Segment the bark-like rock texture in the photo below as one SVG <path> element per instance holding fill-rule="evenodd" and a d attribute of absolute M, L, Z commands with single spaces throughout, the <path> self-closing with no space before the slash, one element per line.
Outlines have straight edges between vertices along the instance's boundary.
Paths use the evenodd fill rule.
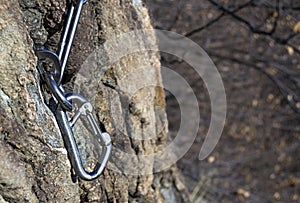
<path fill-rule="evenodd" d="M 161 86 L 160 71 L 160 65 L 157 54 L 153 52 L 144 52 L 131 54 L 123 57 L 105 69 L 104 77 L 94 77 L 92 83 L 85 86 L 96 90 L 93 94 L 93 99 L 97 117 L 112 137 L 114 153 L 108 166 L 101 177 L 91 182 L 79 181 L 73 183 L 70 174 L 71 168 L 63 141 L 58 129 L 54 116 L 47 106 L 47 100 L 41 89 L 39 76 L 36 68 L 37 60 L 33 51 L 33 46 L 45 45 L 54 51 L 58 45 L 63 25 L 63 19 L 67 1 L 51 0 L 14 0 L 8 1 L 0 0 L 0 113 L 0 202 L 187 202 L 183 187 L 180 181 L 175 167 L 159 173 L 144 175 L 140 174 L 132 175 L 116 169 L 121 165 L 118 150 L 135 156 L 154 153 L 165 148 L 167 136 L 164 96 L 162 87 L 150 87 L 144 88 L 132 95 L 128 95 L 125 90 L 136 86 L 146 78 Z M 146 9 L 139 0 L 102 0 L 90 0 L 85 4 L 69 60 L 66 76 L 63 82 L 68 89 L 72 90 L 84 61 L 96 50 L 100 50 L 101 55 L 99 60 L 101 64 L 91 65 L 92 75 L 97 76 L 97 71 L 101 72 L 101 67 L 109 61 L 110 55 L 103 47 L 106 41 L 112 36 L 137 29 L 148 29 L 149 40 L 155 41 Z M 88 157 L 92 152 L 91 142 L 86 141 L 84 136 L 79 136 L 77 140 L 86 166 L 93 165 L 93 160 Z M 135 71 L 136 67 L 147 66 L 153 68 L 147 72 Z M 154 160 L 148 159 L 147 166 L 149 171 L 153 170 Z M 133 79 L 126 80 L 126 85 L 122 78 L 133 71 Z M 132 170 L 139 170 L 140 165 L 131 164 Z M 152 136 L 150 140 L 144 139 L 148 136 Z M 119 129 L 120 122 L 124 130 Z"/>

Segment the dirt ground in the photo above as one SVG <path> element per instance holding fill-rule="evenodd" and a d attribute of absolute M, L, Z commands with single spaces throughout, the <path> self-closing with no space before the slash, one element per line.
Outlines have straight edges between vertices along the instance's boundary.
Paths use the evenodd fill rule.
<path fill-rule="evenodd" d="M 207 0 L 146 0 L 153 23 L 156 28 L 170 30 L 187 36 L 206 50 L 213 60 L 223 78 L 228 102 L 226 125 L 221 138 L 216 148 L 209 158 L 203 161 L 198 160 L 199 151 L 210 122 L 210 100 L 206 89 L 200 77 L 185 63 L 179 61 L 171 62 L 162 54 L 162 64 L 172 68 L 186 79 L 195 91 L 199 104 L 201 120 L 196 141 L 189 151 L 177 164 L 184 177 L 192 202 L 285 202 L 300 202 L 300 114 L 293 110 L 289 102 L 292 97 L 299 97 L 299 88 L 290 84 L 290 78 L 285 75 L 278 75 L 278 68 L 283 67 L 293 72 L 293 79 L 299 79 L 300 75 L 299 54 L 296 49 L 300 42 L 299 34 L 294 36 L 289 45 L 275 39 L 293 33 L 293 27 L 300 18 L 299 12 L 300 2 L 286 0 L 282 2 L 280 15 L 272 12 L 276 1 L 255 1 L 257 6 L 250 6 L 240 10 L 237 14 L 250 22 L 255 24 L 266 15 L 274 15 L 261 24 L 260 29 L 269 29 L 273 17 L 278 21 L 275 34 L 268 34 L 249 29 L 248 25 L 231 15 L 223 14 L 220 9 Z M 176 132 L 180 123 L 180 112 L 175 97 L 167 96 L 167 108 L 170 132 Z M 227 0 L 217 2 L 237 7 L 247 1 L 233 1 Z M 281 81 L 282 89 L 272 80 L 272 76 Z M 210 24 L 220 14 L 221 18 Z M 292 90 L 287 95 L 283 90 Z M 293 9 L 286 8 L 293 5 Z"/>

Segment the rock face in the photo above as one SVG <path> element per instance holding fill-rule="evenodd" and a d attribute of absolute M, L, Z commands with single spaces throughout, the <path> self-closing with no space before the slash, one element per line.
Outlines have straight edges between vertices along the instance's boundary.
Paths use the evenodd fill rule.
<path fill-rule="evenodd" d="M 111 61 L 112 56 L 115 50 L 105 44 L 112 36 L 138 29 L 147 29 L 146 33 L 149 41 L 156 42 L 148 16 L 147 11 L 139 0 L 104 1 L 90 0 L 85 5 L 76 34 L 63 84 L 71 91 L 77 90 L 93 101 L 96 116 L 104 129 L 111 134 L 113 145 L 113 153 L 109 164 L 101 177 L 91 182 L 79 181 L 73 183 L 70 174 L 70 165 L 65 147 L 54 117 L 52 113 L 47 106 L 47 98 L 41 90 L 40 78 L 36 68 L 37 60 L 33 51 L 33 45 L 37 46 L 44 45 L 53 50 L 58 46 L 63 24 L 63 18 L 67 1 L 49 0 L 16 0 L 6 1 L 0 0 L 0 75 L 0 150 L 1 154 L 0 163 L 0 202 L 188 202 L 175 167 L 162 172 L 153 174 L 154 159 L 149 159 L 141 165 L 138 160 L 140 155 L 148 155 L 164 149 L 167 137 L 167 121 L 165 111 L 164 95 L 161 83 L 160 70 L 160 64 L 156 53 L 149 51 L 129 54 Z M 93 165 L 93 139 L 82 135 L 74 129 L 82 158 L 87 168 Z M 145 78 L 158 86 L 138 88 Z M 123 155 L 128 154 L 134 159 L 131 164 Z M 140 67 L 149 67 L 149 71 L 135 71 Z M 98 59 L 92 63 L 86 61 L 94 56 Z M 145 170 L 146 167 L 147 174 L 135 172 Z M 91 83 L 80 79 L 88 78 Z M 140 43 L 141 48 L 147 45 Z M 87 71 L 82 67 L 89 67 Z M 87 72 L 91 75 L 86 77 Z M 130 165 L 131 169 L 125 168 Z"/>

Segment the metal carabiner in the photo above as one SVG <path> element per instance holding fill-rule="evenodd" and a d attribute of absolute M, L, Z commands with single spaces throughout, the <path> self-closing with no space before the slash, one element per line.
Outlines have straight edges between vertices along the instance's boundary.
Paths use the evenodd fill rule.
<path fill-rule="evenodd" d="M 62 81 L 65 69 L 72 45 L 82 9 L 83 5 L 88 0 L 69 0 L 70 8 L 69 6 L 66 22 L 60 44 L 57 53 L 46 49 L 44 47 L 34 48 L 39 61 L 38 62 L 38 69 L 42 79 L 50 90 L 53 97 L 49 101 L 49 105 L 55 116 L 67 150 L 72 167 L 78 177 L 84 180 L 92 180 L 101 175 L 108 161 L 112 149 L 112 145 L 110 135 L 105 132 L 101 132 L 100 128 L 95 119 L 92 113 L 92 106 L 83 96 L 76 94 L 69 94 L 65 95 L 65 91 L 61 83 Z M 97 164 L 92 172 L 87 172 L 82 163 L 72 128 L 77 121 L 81 116 L 85 116 L 91 128 L 91 132 L 96 136 L 99 136 L 102 147 L 102 153 Z M 52 66 L 53 70 L 50 72 L 46 72 L 43 66 L 43 61 L 47 60 L 47 59 L 52 61 Z M 74 100 L 79 106 L 72 119 L 69 120 L 66 111 L 74 111 L 75 107 L 72 103 Z"/>
<path fill-rule="evenodd" d="M 77 176 L 84 180 L 93 180 L 100 176 L 104 169 L 109 159 L 112 148 L 111 139 L 109 134 L 101 131 L 92 113 L 92 106 L 85 98 L 80 95 L 74 94 L 67 94 L 66 97 L 68 101 L 75 101 L 79 106 L 77 111 L 71 120 L 69 119 L 64 108 L 62 108 L 59 104 L 56 110 L 56 119 L 63 137 L 65 145 L 67 149 L 71 164 Z M 80 157 L 77 145 L 73 134 L 72 127 L 76 122 L 82 115 L 86 116 L 92 128 L 92 132 L 93 132 L 95 136 L 99 136 L 101 142 L 102 148 L 102 153 L 99 161 L 92 172 L 87 172 L 82 165 L 82 161 Z"/>

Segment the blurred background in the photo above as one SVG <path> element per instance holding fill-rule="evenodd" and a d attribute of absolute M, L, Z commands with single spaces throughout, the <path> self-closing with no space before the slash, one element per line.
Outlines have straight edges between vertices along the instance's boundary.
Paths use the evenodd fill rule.
<path fill-rule="evenodd" d="M 198 160 L 199 151 L 209 126 L 210 120 L 210 101 L 205 85 L 199 76 L 184 62 L 162 54 L 161 59 L 162 65 L 173 69 L 186 79 L 194 90 L 198 99 L 201 118 L 198 135 L 194 144 L 188 153 L 177 163 L 188 188 L 191 200 L 196 203 L 205 202 L 300 202 L 300 88 L 300 0 L 148 0 L 143 0 L 147 6 L 155 28 L 173 31 L 189 38 L 198 44 L 207 52 L 214 62 L 222 76 L 226 91 L 228 104 L 226 125 L 220 141 L 211 156 L 202 162 Z M 180 124 L 180 110 L 176 99 L 171 95 L 167 93 L 167 106 L 170 134 L 175 134 Z"/>

